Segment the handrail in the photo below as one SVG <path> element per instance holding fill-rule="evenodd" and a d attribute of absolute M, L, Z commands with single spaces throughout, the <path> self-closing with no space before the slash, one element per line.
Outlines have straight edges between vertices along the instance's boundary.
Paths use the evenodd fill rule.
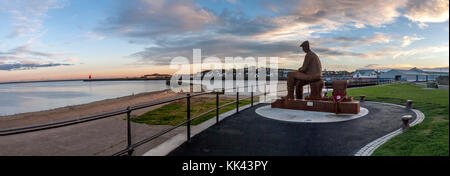
<path fill-rule="evenodd" d="M 125 109 L 121 110 L 113 111 L 110 112 L 92 115 L 69 120 L 62 121 L 51 123 L 36 125 L 18 128 L 2 130 L 0 130 L 0 136 L 4 136 L 16 134 L 24 133 L 43 130 L 45 129 L 49 129 L 61 127 L 90 121 L 109 117 L 126 113 L 128 111 Z"/>
<path fill-rule="evenodd" d="M 187 97 L 186 95 L 178 97 L 167 99 L 161 101 L 141 104 L 128 107 L 120 110 L 102 113 L 91 115 L 89 115 L 74 119 L 50 123 L 35 125 L 24 127 L 8 129 L 4 130 L 0 130 L 0 136 L 5 136 L 9 135 L 18 134 L 49 129 L 61 127 L 80 123 L 105 118 L 117 115 L 124 114 L 130 111 L 136 110 L 149 107 L 167 103 L 183 99 Z M 213 91 L 198 93 L 191 95 L 191 97 L 201 96 L 207 94 L 215 92 Z M 234 90 L 238 88 L 245 88 L 250 86 L 246 86 L 242 87 L 236 87 L 228 89 L 223 89 L 223 91 L 228 90 Z"/>
<path fill-rule="evenodd" d="M 194 117 L 188 120 L 186 120 L 172 127 L 166 129 L 148 138 L 142 140 L 134 144 L 133 144 L 122 150 L 112 155 L 115 156 L 119 156 L 125 154 L 130 151 L 134 151 L 134 147 L 135 148 L 152 140 L 169 132 L 185 124 L 205 115 L 214 111 L 218 109 L 217 108 L 213 108 Z M 219 109 L 226 106 L 236 103 L 237 103 L 237 101 L 233 101 L 222 105 L 218 107 Z M 238 99 L 241 100 L 247 99 L 250 97 L 245 97 L 247 98 Z M 260 95 L 264 94 L 262 93 L 263 94 L 258 94 Z"/>
<path fill-rule="evenodd" d="M 265 88 L 263 93 L 254 96 L 253 87 L 262 84 L 250 85 L 252 86 L 235 87 L 228 89 L 221 89 L 223 93 L 228 90 L 236 90 L 251 87 L 251 95 L 243 98 L 239 98 L 239 92 L 236 92 L 236 100 L 228 103 L 223 104 L 219 106 L 218 102 L 219 98 L 219 91 L 208 91 L 199 93 L 191 94 L 193 95 L 188 94 L 178 97 L 166 99 L 157 102 L 145 103 L 137 105 L 129 106 L 125 108 L 114 111 L 85 116 L 74 119 L 50 123 L 36 125 L 12 129 L 0 130 L 0 136 L 4 136 L 24 133 L 37 131 L 61 127 L 105 118 L 123 114 L 127 114 L 127 134 L 128 144 L 126 148 L 118 152 L 113 155 L 114 156 L 122 155 L 127 153 L 131 156 L 135 148 L 140 146 L 171 131 L 183 125 L 187 124 L 187 136 L 190 141 L 190 123 L 194 120 L 210 113 L 216 111 L 217 124 L 219 121 L 219 109 L 232 104 L 236 104 L 236 112 L 239 112 L 239 101 L 251 98 L 251 106 L 253 106 L 253 97 L 256 96 L 263 95 L 266 97 L 267 93 Z M 131 142 L 131 128 L 130 124 L 131 116 L 131 111 L 167 103 L 184 99 L 185 97 L 187 100 L 187 106 L 188 110 L 187 119 L 180 123 L 172 127 L 163 130 L 158 133 L 133 144 Z M 216 92 L 216 108 L 214 108 L 190 118 L 190 98 L 208 94 Z M 288 90 L 286 90 L 276 91 L 279 92 L 284 92 Z M 378 84 L 380 82 L 375 82 Z"/>

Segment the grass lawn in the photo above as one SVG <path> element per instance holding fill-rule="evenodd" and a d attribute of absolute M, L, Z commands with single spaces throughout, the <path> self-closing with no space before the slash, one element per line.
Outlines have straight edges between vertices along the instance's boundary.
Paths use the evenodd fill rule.
<path fill-rule="evenodd" d="M 421 123 L 411 128 L 405 132 L 393 138 L 376 150 L 373 154 L 373 156 L 449 156 L 449 90 L 431 89 L 424 89 L 417 86 L 406 84 L 395 84 L 389 85 L 348 90 L 349 95 L 357 98 L 360 95 L 366 95 L 366 100 L 371 101 L 384 102 L 396 104 L 405 105 L 406 100 L 414 100 L 413 108 L 420 110 L 425 114 L 425 120 Z"/>
<path fill-rule="evenodd" d="M 181 100 L 179 101 L 173 102 L 165 105 L 161 107 L 150 111 L 140 116 L 130 119 L 134 122 L 139 123 L 144 123 L 150 125 L 170 125 L 174 126 L 186 120 L 186 100 Z M 216 101 L 215 97 L 193 97 L 191 100 L 191 117 L 195 117 L 195 116 L 205 112 L 216 107 Z M 216 112 L 214 111 L 192 121 L 191 122 L 192 125 L 196 125 L 201 123 L 211 118 L 215 117 Z M 222 94 L 219 98 L 219 104 L 222 105 L 236 100 L 232 97 L 225 98 Z M 233 109 L 235 109 L 236 105 L 234 102 L 233 104 L 220 108 L 219 113 L 224 113 Z M 251 103 L 249 98 L 245 100 L 240 100 L 239 105 L 240 107 Z M 254 102 L 257 102 L 257 97 L 255 97 Z"/>

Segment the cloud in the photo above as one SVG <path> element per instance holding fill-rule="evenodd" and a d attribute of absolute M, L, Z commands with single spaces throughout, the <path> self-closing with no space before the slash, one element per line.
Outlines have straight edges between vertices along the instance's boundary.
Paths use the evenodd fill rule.
<path fill-rule="evenodd" d="M 97 30 L 98 32 L 110 33 L 133 38 L 149 38 L 161 35 L 190 33 L 200 31 L 208 24 L 214 22 L 215 16 L 208 11 L 198 6 L 190 0 L 185 1 L 181 0 L 163 1 L 165 0 L 137 0 L 135 1 L 121 1 L 120 6 L 115 15 L 108 17 Z"/>
<path fill-rule="evenodd" d="M 406 12 L 404 16 L 410 20 L 418 23 L 420 27 L 426 27 L 428 23 L 432 22 L 434 23 L 439 22 L 443 22 L 448 21 L 449 17 L 449 1 L 447 0 L 409 0 L 405 8 Z"/>
<path fill-rule="evenodd" d="M 404 47 L 409 46 L 412 42 L 424 39 L 425 38 L 421 37 L 415 35 L 413 36 L 405 36 L 400 40 L 402 43 L 402 45 L 400 46 Z"/>
<path fill-rule="evenodd" d="M 261 16 L 253 18 L 248 17 L 246 14 L 240 11 L 234 11 L 224 10 L 221 14 L 217 16 L 215 25 L 216 29 L 215 33 L 222 34 L 227 34 L 239 36 L 253 36 L 275 30 L 279 28 L 279 24 L 276 23 L 273 19 L 261 17 Z"/>
<path fill-rule="evenodd" d="M 392 56 L 394 59 L 399 57 L 402 56 L 406 56 L 404 57 L 410 56 L 422 54 L 438 53 L 443 52 L 449 52 L 449 47 L 447 46 L 430 46 L 428 47 L 420 48 L 416 48 L 408 50 L 396 50 L 388 52 L 393 54 L 392 55 Z"/>
<path fill-rule="evenodd" d="M 226 9 L 220 12 L 216 12 L 200 6 L 191 1 L 161 1 L 140 0 L 129 2 L 123 2 L 116 14 L 107 18 L 95 32 L 97 33 L 124 36 L 132 43 L 139 44 L 150 44 L 142 51 L 134 53 L 129 56 L 137 58 L 137 62 L 148 64 L 165 65 L 169 63 L 171 58 L 178 56 L 192 57 L 192 48 L 202 48 L 204 56 L 276 56 L 290 60 L 297 59 L 299 53 L 298 42 L 304 40 L 310 40 L 314 50 L 326 58 L 337 60 L 341 57 L 350 57 L 370 59 L 377 59 L 388 56 L 396 57 L 414 54 L 414 51 L 406 51 L 395 48 L 387 48 L 387 50 L 374 50 L 363 53 L 349 50 L 349 48 L 378 44 L 387 44 L 395 40 L 390 34 L 382 32 L 376 32 L 369 36 L 345 36 L 326 38 L 317 38 L 318 35 L 358 28 L 382 28 L 389 24 L 393 23 L 400 17 L 405 16 L 414 22 L 427 23 L 434 20 L 424 20 L 426 16 L 435 16 L 431 10 L 418 9 L 415 7 L 423 7 L 427 9 L 434 7 L 441 7 L 441 1 L 433 1 L 429 4 L 410 0 L 387 0 L 383 1 L 363 0 L 329 0 L 297 1 L 293 0 L 275 1 L 266 0 L 261 2 L 261 7 L 269 9 L 275 15 L 267 15 L 261 14 L 252 16 L 243 11 Z M 399 40 L 404 48 L 415 41 L 422 40 L 422 36 L 405 36 Z M 446 11 L 440 8 L 436 11 Z"/>
<path fill-rule="evenodd" d="M 362 27 L 366 25 L 378 27 L 383 26 L 381 25 L 392 23 L 401 14 L 396 10 L 402 6 L 404 0 L 387 0 L 383 1 L 363 0 L 356 0 L 352 1 L 346 0 L 316 0 L 314 1 L 299 1 L 290 5 L 289 4 L 289 9 L 298 16 L 298 21 L 316 23 L 326 19 L 338 22 L 352 25 L 356 27 Z"/>
<path fill-rule="evenodd" d="M 203 33 L 222 35 L 226 34 L 245 37 L 258 40 L 285 40 L 293 37 L 302 38 L 308 38 L 314 33 L 326 33 L 335 30 L 340 30 L 345 26 L 355 27 L 374 26 L 378 27 L 393 22 L 396 17 L 401 15 L 396 11 L 403 1 L 394 0 L 387 2 L 366 0 L 366 1 L 293 1 L 276 2 L 276 4 L 264 3 L 264 6 L 270 6 L 277 9 L 281 9 L 277 16 L 269 17 L 258 15 L 255 17 L 249 17 L 245 12 L 237 10 L 231 11 L 226 9 L 218 14 L 201 7 L 190 1 L 181 1 L 177 0 L 169 1 L 161 1 L 139 0 L 137 1 L 127 2 L 122 4 L 115 15 L 108 17 L 96 31 L 101 32 L 134 38 L 133 43 L 143 43 L 135 41 L 140 39 L 145 40 L 165 37 L 169 35 L 200 35 Z"/>
<path fill-rule="evenodd" d="M 389 35 L 383 33 L 377 32 L 375 32 L 373 36 L 368 37 L 362 36 L 341 36 L 330 38 L 321 38 L 311 39 L 311 41 L 321 44 L 340 44 L 346 47 L 350 46 L 359 45 L 368 45 L 378 43 L 388 43 L 392 41 L 392 37 Z"/>
<path fill-rule="evenodd" d="M 27 44 L 25 45 L 19 46 L 10 50 L 6 52 L 1 52 L 0 50 L 0 56 L 12 56 L 25 57 L 23 56 L 30 57 L 39 57 L 54 58 L 63 54 L 58 53 L 44 52 L 33 50 L 29 44 Z"/>
<path fill-rule="evenodd" d="M 95 32 L 89 31 L 90 32 L 86 32 L 84 36 L 88 39 L 91 40 L 102 40 L 106 37 L 105 36 Z"/>
<path fill-rule="evenodd" d="M 363 67 L 367 68 L 375 68 L 379 66 L 379 64 L 369 64 Z"/>
<path fill-rule="evenodd" d="M 64 66 L 68 66 L 73 64 L 50 63 L 48 64 L 43 64 L 25 63 L 5 64 L 1 64 L 0 62 L 0 70 L 12 71 L 13 70 L 27 70 L 40 68 L 49 67 Z"/>
<path fill-rule="evenodd" d="M 51 67 L 71 65 L 73 64 L 59 63 L 59 58 L 65 54 L 59 53 L 45 52 L 39 51 L 32 49 L 31 44 L 26 44 L 9 50 L 4 52 L 0 51 L 0 70 L 24 70 L 41 68 L 46 67 Z M 74 62 L 78 60 L 77 56 L 62 61 L 65 62 Z"/>
<path fill-rule="evenodd" d="M 6 12 L 14 21 L 12 25 L 13 27 L 11 33 L 6 36 L 9 38 L 14 38 L 21 37 L 27 35 L 32 35 L 41 32 L 43 27 L 42 23 L 42 18 L 46 17 L 47 10 L 62 8 L 68 4 L 68 1 L 62 0 L 38 0 L 40 1 L 32 0 L 4 0 L 0 2 L 0 10 Z"/>
<path fill-rule="evenodd" d="M 72 57 L 67 59 L 66 58 L 65 62 L 75 62 L 79 60 L 79 58 L 77 57 Z"/>
<path fill-rule="evenodd" d="M 213 56 L 219 57 L 219 58 L 240 56 L 245 57 L 251 56 L 255 57 L 262 56 L 268 56 L 266 57 L 276 56 L 280 57 L 284 56 L 291 57 L 301 50 L 297 46 L 297 41 L 288 41 L 265 43 L 254 41 L 235 39 L 230 40 L 229 38 L 223 37 L 215 37 L 212 36 L 208 37 L 201 37 L 189 38 L 182 40 L 172 41 L 174 42 L 162 41 L 165 44 L 147 48 L 143 51 L 132 54 L 131 57 L 139 58 L 138 62 L 139 62 L 157 65 L 165 65 L 169 64 L 172 58 L 178 56 L 182 56 L 188 58 L 192 58 L 192 48 L 198 48 L 202 49 L 202 56 L 206 57 Z"/>
<path fill-rule="evenodd" d="M 276 57 L 283 58 L 283 62 L 297 61 L 302 58 L 304 54 L 299 47 L 300 42 L 296 40 L 275 41 L 267 42 L 263 42 L 252 40 L 248 40 L 237 37 L 235 38 L 211 36 L 202 36 L 200 37 L 186 38 L 182 40 L 170 41 L 165 40 L 157 41 L 155 46 L 145 48 L 145 50 L 130 55 L 130 57 L 137 58 L 139 63 L 143 64 L 160 65 L 168 65 L 173 57 L 182 56 L 188 58 L 192 58 L 192 48 L 198 48 L 202 49 L 202 56 L 205 57 L 214 56 L 223 59 L 226 57 L 250 57 Z M 321 58 L 334 59 L 339 56 L 356 57 L 368 58 L 370 56 L 366 54 L 342 50 L 338 50 L 331 48 L 322 46 L 318 44 L 312 43 L 312 50 L 318 53 Z"/>

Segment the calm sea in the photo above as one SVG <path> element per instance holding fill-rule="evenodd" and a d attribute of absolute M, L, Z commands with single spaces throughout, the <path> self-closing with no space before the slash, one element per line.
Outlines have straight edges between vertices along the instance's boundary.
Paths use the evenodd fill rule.
<path fill-rule="evenodd" d="M 102 81 L 94 82 L 72 81 L 50 82 L 21 83 L 13 84 L 0 84 L 0 116 L 9 115 L 28 112 L 32 112 L 46 110 L 73 105 L 83 104 L 101 100 L 126 96 L 146 92 L 151 92 L 164 90 L 169 88 L 164 81 Z"/>

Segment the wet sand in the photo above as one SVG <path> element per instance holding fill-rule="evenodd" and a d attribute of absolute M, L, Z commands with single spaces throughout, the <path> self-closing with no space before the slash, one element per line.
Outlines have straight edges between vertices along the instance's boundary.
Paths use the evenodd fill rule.
<path fill-rule="evenodd" d="M 185 95 L 181 93 L 175 93 L 169 90 L 155 92 L 145 93 L 110 99 L 103 100 L 85 104 L 70 106 L 48 110 L 36 112 L 23 113 L 19 114 L 4 116 L 0 116 L 0 129 L 7 129 L 27 126 L 53 122 L 73 119 L 79 117 L 101 113 L 117 110 L 128 106 L 151 102 Z M 132 114 L 140 114 L 138 109 Z M 150 109 L 146 108 L 144 109 L 147 111 Z"/>

